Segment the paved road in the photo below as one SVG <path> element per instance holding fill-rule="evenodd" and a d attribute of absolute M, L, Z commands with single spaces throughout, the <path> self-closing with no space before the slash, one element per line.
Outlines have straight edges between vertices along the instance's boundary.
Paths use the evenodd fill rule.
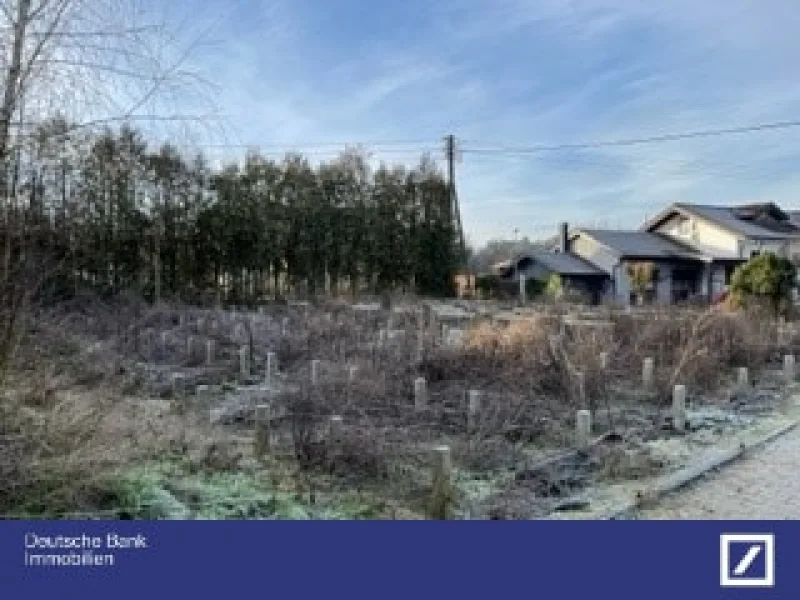
<path fill-rule="evenodd" d="M 800 519 L 800 426 L 773 442 L 750 457 L 735 462 L 715 474 L 709 475 L 687 488 L 664 497 L 656 507 L 640 512 L 639 519 L 736 519 L 749 520 L 772 519 Z"/>

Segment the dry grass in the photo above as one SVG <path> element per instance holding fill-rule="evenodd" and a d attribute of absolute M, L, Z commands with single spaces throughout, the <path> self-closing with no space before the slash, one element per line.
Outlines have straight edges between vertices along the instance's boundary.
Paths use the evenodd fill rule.
<path fill-rule="evenodd" d="M 393 316 L 393 327 L 404 332 L 383 345 L 376 343 L 389 315 L 385 309 L 362 315 L 338 304 L 306 309 L 273 308 L 265 325 L 239 314 L 222 325 L 197 324 L 190 309 L 148 309 L 131 300 L 120 309 L 110 305 L 68 307 L 55 315 L 41 315 L 19 357 L 16 381 L 11 381 L 0 411 L 0 496 L 4 512 L 19 507 L 45 512 L 56 507 L 88 508 L 111 504 L 109 477 L 133 464 L 179 456 L 194 469 L 235 470 L 243 457 L 230 431 L 210 428 L 205 413 L 171 411 L 170 403 L 121 393 L 130 383 L 135 361 L 178 369 L 199 366 L 184 357 L 186 335 L 215 340 L 223 367 L 206 373 L 216 381 L 237 376 L 236 349 L 245 342 L 256 365 L 263 364 L 267 351 L 276 351 L 282 373 L 300 389 L 274 397 L 275 404 L 286 407 L 286 416 L 274 424 L 288 435 L 292 460 L 306 479 L 346 488 L 380 486 L 385 494 L 407 506 L 425 506 L 428 448 L 437 442 L 451 445 L 455 465 L 476 473 L 507 472 L 525 463 L 527 448 L 563 448 L 571 445 L 575 411 L 584 407 L 610 416 L 598 422 L 598 434 L 620 426 L 611 417 L 620 385 L 638 389 L 644 356 L 656 359 L 656 390 L 637 399 L 655 408 L 666 405 L 673 385 L 684 383 L 697 393 L 721 385 L 735 366 L 749 366 L 753 372 L 800 343 L 800 334 L 778 345 L 775 324 L 758 314 L 665 310 L 642 317 L 610 310 L 598 316 L 599 323 L 562 326 L 559 316 L 538 316 L 501 327 L 485 322 L 468 329 L 463 346 L 443 346 L 429 328 L 421 332 L 416 314 Z M 605 456 L 606 473 L 613 478 L 648 472 L 652 465 L 632 464 L 624 453 Z M 427 380 L 430 403 L 424 411 L 414 410 L 413 380 L 421 376 Z M 322 360 L 322 381 L 316 388 L 307 385 L 310 359 Z M 470 417 L 467 413 L 467 390 L 482 391 L 481 412 Z M 329 436 L 330 415 L 342 415 L 344 424 L 339 440 Z M 171 341 L 167 348 L 146 341 L 166 330 Z M 359 366 L 356 381 L 347 381 L 346 366 Z M 611 364 L 604 370 L 599 352 L 607 351 Z M 289 335 L 281 335 L 282 320 L 287 319 Z"/>

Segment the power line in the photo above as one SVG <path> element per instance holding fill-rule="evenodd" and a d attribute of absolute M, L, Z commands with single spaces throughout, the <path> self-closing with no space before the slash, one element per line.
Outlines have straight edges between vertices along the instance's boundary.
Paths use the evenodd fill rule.
<path fill-rule="evenodd" d="M 778 130 L 800 127 L 800 120 L 792 120 L 731 128 L 702 130 L 689 132 L 605 141 L 519 147 L 467 148 L 461 152 L 473 154 L 528 154 L 553 151 L 591 149 L 595 148 L 629 146 L 699 138 L 716 137 L 727 135 L 754 133 L 763 131 Z"/>

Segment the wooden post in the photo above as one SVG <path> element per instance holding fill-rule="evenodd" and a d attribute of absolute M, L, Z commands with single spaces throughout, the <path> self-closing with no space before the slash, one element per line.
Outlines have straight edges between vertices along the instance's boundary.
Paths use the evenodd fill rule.
<path fill-rule="evenodd" d="M 673 392 L 673 404 L 672 408 L 673 418 L 673 428 L 677 431 L 684 431 L 686 428 L 686 385 L 675 385 Z"/>
<path fill-rule="evenodd" d="M 415 408 L 419 410 L 426 408 L 428 403 L 426 378 L 420 377 L 414 380 L 414 396 Z"/>
<path fill-rule="evenodd" d="M 270 450 L 271 440 L 271 406 L 266 404 L 256 406 L 255 424 L 254 451 L 256 458 L 261 458 L 268 454 Z"/>
<path fill-rule="evenodd" d="M 433 451 L 434 455 L 431 516 L 435 519 L 445 520 L 451 516 L 452 490 L 452 469 L 451 452 L 450 447 L 446 445 L 434 447 Z"/>

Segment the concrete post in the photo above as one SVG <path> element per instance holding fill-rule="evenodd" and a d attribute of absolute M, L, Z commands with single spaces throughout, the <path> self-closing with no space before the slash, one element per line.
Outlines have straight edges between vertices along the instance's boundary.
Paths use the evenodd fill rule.
<path fill-rule="evenodd" d="M 206 365 L 210 366 L 213 364 L 215 356 L 215 344 L 214 340 L 206 340 Z"/>
<path fill-rule="evenodd" d="M 686 385 L 675 385 L 673 392 L 673 404 L 672 408 L 673 418 L 673 428 L 677 431 L 684 431 L 686 428 Z"/>
<path fill-rule="evenodd" d="M 418 333 L 416 347 L 415 351 L 416 355 L 415 358 L 415 362 L 422 363 L 424 359 L 424 330 L 420 329 Z"/>
<path fill-rule="evenodd" d="M 609 365 L 609 356 L 608 352 L 605 352 L 605 351 L 600 353 L 599 357 L 600 363 L 600 368 L 604 371 L 608 369 Z"/>
<path fill-rule="evenodd" d="M 202 406 L 208 406 L 210 403 L 212 398 L 211 389 L 210 385 L 198 385 L 196 388 L 196 398 L 198 403 Z"/>
<path fill-rule="evenodd" d="M 286 337 L 288 334 L 289 323 L 289 319 L 288 317 L 284 317 L 281 324 L 281 333 L 282 337 Z"/>
<path fill-rule="evenodd" d="M 417 410 L 426 408 L 428 403 L 427 384 L 425 378 L 421 377 L 414 380 L 414 399 L 415 407 Z"/>
<path fill-rule="evenodd" d="M 468 428 L 474 428 L 481 410 L 482 393 L 478 390 L 469 390 L 468 395 Z"/>
<path fill-rule="evenodd" d="M 784 355 L 783 371 L 784 377 L 787 383 L 793 383 L 795 380 L 795 355 Z"/>
<path fill-rule="evenodd" d="M 166 350 L 168 345 L 168 334 L 166 331 L 162 331 L 161 334 L 161 343 L 162 349 Z"/>
<path fill-rule="evenodd" d="M 243 377 L 247 377 L 250 375 L 250 371 L 248 358 L 248 350 L 249 350 L 247 346 L 241 346 L 239 350 L 240 373 Z"/>
<path fill-rule="evenodd" d="M 649 357 L 644 359 L 643 363 L 642 374 L 642 381 L 645 388 L 649 388 L 652 386 L 654 377 L 654 359 Z"/>
<path fill-rule="evenodd" d="M 738 374 L 737 382 L 740 389 L 746 389 L 750 387 L 749 371 L 747 367 L 740 367 L 737 372 Z"/>
<path fill-rule="evenodd" d="M 450 447 L 446 445 L 438 446 L 433 449 L 434 456 L 433 475 L 431 516 L 435 519 L 445 520 L 449 518 L 450 514 L 450 507 L 452 500 L 452 464 Z"/>
<path fill-rule="evenodd" d="M 310 376 L 312 385 L 317 385 L 319 382 L 320 360 L 315 359 L 311 361 L 311 374 Z"/>
<path fill-rule="evenodd" d="M 578 398 L 581 405 L 584 406 L 586 403 L 586 395 L 585 374 L 582 372 L 576 372 L 576 379 Z"/>
<path fill-rule="evenodd" d="M 525 273 L 519 273 L 519 295 L 521 304 L 526 304 L 527 300 L 526 291 L 526 281 L 527 281 Z"/>
<path fill-rule="evenodd" d="M 385 329 L 380 329 L 379 331 L 378 342 L 380 347 L 384 346 L 387 340 L 387 330 Z"/>
<path fill-rule="evenodd" d="M 343 431 L 343 417 L 339 415 L 332 415 L 329 420 L 329 441 L 332 443 L 337 444 L 342 441 Z"/>
<path fill-rule="evenodd" d="M 589 445 L 592 429 L 592 418 L 590 410 L 578 410 L 576 417 L 576 444 L 579 449 L 586 449 Z"/>
<path fill-rule="evenodd" d="M 269 351 L 271 352 L 267 352 L 266 363 L 265 381 L 269 386 L 272 382 L 272 378 L 273 374 L 276 370 L 277 364 L 277 356 L 275 352 Z"/>
<path fill-rule="evenodd" d="M 254 451 L 256 458 L 261 458 L 269 453 L 271 442 L 271 406 L 266 404 L 256 406 L 255 424 Z"/>
<path fill-rule="evenodd" d="M 194 359 L 195 338 L 191 334 L 187 338 L 187 344 L 186 348 L 187 358 L 190 361 Z"/>
<path fill-rule="evenodd" d="M 348 368 L 348 382 L 352 384 L 355 380 L 358 372 L 358 367 L 354 365 Z"/>
<path fill-rule="evenodd" d="M 185 396 L 186 389 L 185 388 L 185 375 L 176 373 L 171 376 L 172 394 L 175 399 L 182 398 Z"/>

